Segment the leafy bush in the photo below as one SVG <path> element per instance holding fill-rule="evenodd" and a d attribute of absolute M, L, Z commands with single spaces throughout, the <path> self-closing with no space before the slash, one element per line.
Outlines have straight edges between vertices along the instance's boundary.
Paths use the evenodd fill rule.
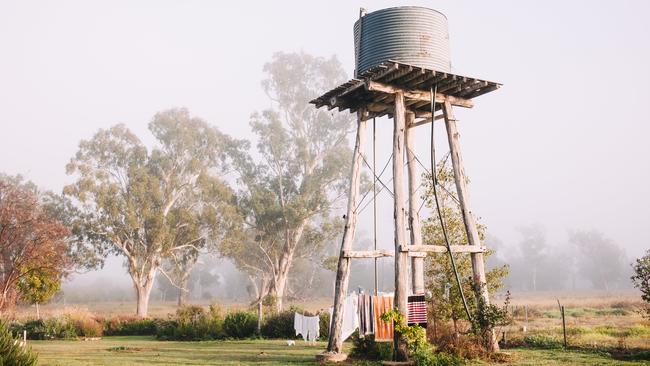
<path fill-rule="evenodd" d="M 442 353 L 436 353 L 434 347 L 427 341 L 425 329 L 417 325 L 408 326 L 403 314 L 399 313 L 395 308 L 381 315 L 382 321 L 393 321 L 395 331 L 405 338 L 406 344 L 409 350 L 410 355 L 417 366 L 455 366 L 464 363 L 461 359 L 453 355 Z"/>
<path fill-rule="evenodd" d="M 121 336 L 144 335 L 156 335 L 156 320 L 152 319 L 145 319 L 133 316 L 122 316 L 103 320 L 103 331 L 105 335 L 110 336 L 118 335 Z"/>
<path fill-rule="evenodd" d="M 375 342 L 374 335 L 367 336 L 363 338 L 358 337 L 358 333 L 355 332 L 352 337 L 353 346 L 350 354 L 352 357 L 369 360 L 391 360 L 393 352 L 393 346 L 392 342 Z M 420 342 L 420 347 L 416 349 L 411 349 L 411 357 L 417 366 L 455 366 L 463 364 L 462 359 L 450 354 L 434 352 L 434 348 L 429 345 L 424 346 Z M 411 344 L 415 343 L 411 339 Z"/>
<path fill-rule="evenodd" d="M 276 314 L 271 314 L 265 319 L 261 329 L 261 335 L 266 338 L 277 339 L 292 339 L 296 338 L 294 327 L 294 310 L 287 310 Z"/>
<path fill-rule="evenodd" d="M 27 339 L 34 340 L 63 339 L 77 338 L 77 330 L 74 324 L 67 316 L 57 318 L 52 318 L 44 320 L 29 320 L 24 323 L 25 324 L 15 323 L 11 325 L 11 332 L 18 335 L 22 335 L 23 330 L 27 330 Z"/>
<path fill-rule="evenodd" d="M 179 325 L 177 321 L 173 320 L 162 320 L 157 323 L 156 329 L 156 338 L 159 340 L 186 340 L 180 338 L 180 332 L 178 331 Z"/>
<path fill-rule="evenodd" d="M 463 360 L 455 356 L 449 354 L 443 353 L 436 353 L 431 350 L 426 350 L 428 351 L 414 353 L 412 357 L 415 365 L 420 366 L 457 366 L 463 364 Z"/>
<path fill-rule="evenodd" d="M 219 308 L 212 305 L 207 313 L 202 307 L 194 306 L 185 306 L 177 310 L 175 319 L 164 321 L 158 321 L 156 325 L 156 337 L 161 340 L 176 340 L 189 341 L 202 340 L 219 339 L 224 337 L 223 327 L 224 321 Z"/>
<path fill-rule="evenodd" d="M 223 328 L 226 336 L 239 339 L 252 337 L 255 333 L 257 324 L 257 317 L 254 313 L 243 311 L 238 311 L 229 314 L 224 318 Z M 292 320 L 291 324 L 293 324 Z"/>
<path fill-rule="evenodd" d="M 73 321 L 75 329 L 77 335 L 87 337 L 98 337 L 102 336 L 103 331 L 103 327 L 101 323 L 93 319 L 89 318 L 85 318 L 83 319 L 77 319 Z"/>
<path fill-rule="evenodd" d="M 13 338 L 7 326 L 4 322 L 0 321 L 0 365 L 13 366 L 29 366 L 36 365 L 37 361 L 37 355 L 31 351 L 31 348 L 27 348 L 21 345 L 20 342 Z"/>
<path fill-rule="evenodd" d="M 352 334 L 352 348 L 350 354 L 352 357 L 370 360 L 389 360 L 392 358 L 393 348 L 392 342 L 376 342 L 373 335 L 366 336 L 362 338 L 358 336 L 358 331 Z"/>
<path fill-rule="evenodd" d="M 330 316 L 329 312 L 322 312 L 321 314 L 320 312 L 319 327 L 320 339 L 322 340 L 326 340 L 329 338 L 330 326 Z"/>
<path fill-rule="evenodd" d="M 533 348 L 554 349 L 563 348 L 563 343 L 558 337 L 541 334 L 532 334 L 524 337 L 523 342 L 525 346 Z"/>
<path fill-rule="evenodd" d="M 473 360 L 475 359 L 490 360 L 494 354 L 489 351 L 485 346 L 483 338 L 472 333 L 457 335 L 452 329 L 448 329 L 436 339 L 436 345 L 438 353 L 445 353 L 461 359 L 468 359 Z"/>
<path fill-rule="evenodd" d="M 646 317 L 650 318 L 650 250 L 648 250 L 644 256 L 637 259 L 633 265 L 634 274 L 631 278 L 635 287 L 641 291 L 641 298 L 645 303 L 642 309 L 642 312 Z"/>
<path fill-rule="evenodd" d="M 472 323 L 472 329 L 474 333 L 480 337 L 486 349 L 491 349 L 493 330 L 498 326 L 504 326 L 510 324 L 512 321 L 511 317 L 508 312 L 508 307 L 510 299 L 510 294 L 508 290 L 506 297 L 505 302 L 503 307 L 499 307 L 493 304 L 487 304 L 482 297 L 478 297 L 477 305 L 474 316 L 474 320 Z"/>
<path fill-rule="evenodd" d="M 264 319 L 261 329 L 261 335 L 266 338 L 275 339 L 295 339 L 296 337 L 294 326 L 294 312 L 305 313 L 305 311 L 293 306 L 289 309 L 279 313 L 274 313 L 267 315 Z M 319 339 L 323 340 L 327 340 L 329 336 L 329 312 L 323 312 L 319 314 Z"/>

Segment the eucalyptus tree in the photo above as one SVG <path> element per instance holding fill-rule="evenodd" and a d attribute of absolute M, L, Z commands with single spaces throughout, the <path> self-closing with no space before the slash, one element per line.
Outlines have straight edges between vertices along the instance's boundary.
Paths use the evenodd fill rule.
<path fill-rule="evenodd" d="M 473 279 L 471 257 L 466 253 L 453 253 L 454 260 L 462 288 L 462 295 L 455 277 L 455 272 L 448 253 L 432 253 L 426 259 L 426 287 L 431 292 L 434 305 L 433 310 L 434 320 L 452 321 L 455 336 L 460 335 L 459 320 L 467 318 L 463 300 L 466 301 L 469 310 L 475 318 L 479 313 L 480 308 L 477 300 L 475 283 Z M 431 174 L 427 173 L 423 176 L 425 191 L 423 197 L 425 205 L 431 210 L 431 215 L 423 223 L 423 240 L 424 244 L 446 246 L 445 233 L 451 245 L 468 243 L 461 210 L 453 191 L 455 186 L 453 171 L 446 163 L 447 159 L 443 158 L 438 165 L 439 169 L 437 173 L 437 190 L 438 198 L 437 202 L 440 206 L 440 213 L 445 230 L 441 226 L 434 193 Z M 487 289 L 491 295 L 503 287 L 503 280 L 508 274 L 508 265 L 500 265 L 486 272 Z M 478 230 L 480 239 L 485 241 L 486 227 L 479 223 Z M 486 258 L 495 252 L 488 251 Z"/>
<path fill-rule="evenodd" d="M 80 142 L 79 150 L 67 166 L 67 173 L 76 175 L 76 181 L 63 190 L 67 195 L 76 199 L 86 227 L 84 231 L 86 240 L 94 245 L 97 251 L 104 256 L 110 253 L 123 256 L 137 295 L 137 315 L 147 317 L 149 299 L 156 275 L 165 259 L 176 257 L 187 251 L 199 251 L 228 238 L 230 232 L 236 231 L 238 219 L 232 204 L 233 193 L 223 180 L 227 167 L 225 153 L 232 142 L 228 137 L 198 118 L 192 117 L 186 109 L 171 109 L 155 115 L 148 127 L 158 143 L 150 151 L 126 126 L 119 124 L 105 130 L 99 130 L 91 139 Z"/>
<path fill-rule="evenodd" d="M 267 77 L 261 84 L 272 102 L 272 107 L 252 115 L 250 124 L 257 139 L 256 154 L 245 148 L 239 149 L 234 159 L 234 165 L 239 174 L 240 189 L 239 200 L 245 219 L 247 231 L 246 242 L 235 247 L 221 246 L 222 254 L 234 259 L 239 267 L 247 270 L 253 281 L 258 283 L 258 297 L 268 294 L 274 297 L 277 310 L 282 308 L 291 269 L 295 258 L 316 254 L 332 232 L 328 228 L 332 225 L 331 210 L 334 203 L 345 194 L 351 153 L 348 136 L 353 126 L 350 114 L 335 114 L 317 109 L 308 102 L 325 91 L 343 82 L 346 77 L 341 65 L 335 57 L 327 59 L 302 53 L 276 53 L 271 61 L 263 67 Z"/>

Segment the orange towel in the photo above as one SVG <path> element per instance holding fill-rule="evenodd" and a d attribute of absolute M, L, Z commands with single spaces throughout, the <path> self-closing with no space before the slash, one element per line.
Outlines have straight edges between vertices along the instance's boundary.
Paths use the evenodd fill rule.
<path fill-rule="evenodd" d="M 386 322 L 381 319 L 381 315 L 393 308 L 393 296 L 373 296 L 374 318 L 375 341 L 382 342 L 388 342 L 393 340 L 393 322 Z"/>

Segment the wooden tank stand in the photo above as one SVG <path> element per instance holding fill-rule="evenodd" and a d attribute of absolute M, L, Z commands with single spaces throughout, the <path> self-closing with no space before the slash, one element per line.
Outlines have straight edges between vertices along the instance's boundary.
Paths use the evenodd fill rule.
<path fill-rule="evenodd" d="M 336 278 L 333 317 L 327 351 L 319 359 L 340 361 L 345 358 L 342 354 L 342 343 L 343 304 L 348 291 L 351 260 L 357 258 L 372 258 L 395 256 L 395 308 L 406 316 L 408 293 L 424 293 L 424 259 L 428 252 L 445 253 L 448 248 L 438 245 L 423 245 L 418 207 L 417 189 L 420 183 L 420 174 L 415 163 L 414 128 L 444 118 L 450 150 L 456 188 L 469 243 L 456 243 L 450 246 L 452 253 L 470 253 L 474 280 L 480 290 L 478 295 L 489 304 L 483 256 L 486 249 L 480 242 L 476 221 L 471 209 L 460 147 L 459 134 L 452 106 L 473 108 L 473 98 L 499 88 L 501 84 L 388 61 L 361 74 L 358 79 L 353 79 L 310 102 L 318 108 L 325 106 L 357 113 L 357 129 L 350 178 L 350 187 L 347 210 Z M 393 118 L 393 141 L 394 251 L 385 250 L 357 251 L 352 249 L 357 222 L 357 211 L 367 120 L 385 115 Z M 407 357 L 405 342 L 395 334 L 396 358 L 401 361 Z M 408 184 L 408 194 L 404 187 L 404 158 L 407 162 Z M 493 334 L 491 343 L 493 350 L 499 349 Z M 431 98 L 435 98 L 436 110 L 431 113 Z M 406 234 L 407 223 L 410 229 L 410 238 Z M 432 89 L 435 85 L 437 92 L 432 96 Z M 404 205 L 408 196 L 408 210 Z M 412 280 L 409 284 L 409 270 Z"/>

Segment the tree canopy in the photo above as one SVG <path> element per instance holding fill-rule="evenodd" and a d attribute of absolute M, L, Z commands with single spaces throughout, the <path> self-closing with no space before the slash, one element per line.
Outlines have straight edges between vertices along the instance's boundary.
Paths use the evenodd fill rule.
<path fill-rule="evenodd" d="M 273 103 L 274 107 L 252 115 L 250 124 L 257 139 L 256 147 L 259 159 L 255 159 L 246 145 L 240 148 L 234 158 L 234 167 L 238 171 L 241 188 L 238 194 L 238 201 L 246 222 L 245 243 L 234 246 L 222 245 L 220 251 L 249 273 L 261 297 L 270 294 L 275 297 L 277 308 L 281 310 L 290 270 L 296 258 L 317 255 L 322 247 L 336 232 L 330 213 L 334 203 L 346 193 L 345 185 L 351 153 L 348 137 L 352 125 L 350 115 L 333 114 L 313 108 L 308 102 L 321 93 L 345 80 L 345 74 L 337 58 L 326 59 L 299 53 L 278 53 L 264 67 L 267 77 L 262 83 L 263 88 Z"/>
<path fill-rule="evenodd" d="M 171 109 L 155 115 L 148 127 L 158 143 L 150 152 L 135 134 L 122 124 L 98 132 L 90 139 L 81 142 L 77 153 L 67 166 L 68 174 L 76 175 L 77 181 L 65 188 L 65 193 L 77 200 L 86 225 L 84 231 L 86 240 L 92 243 L 99 254 L 104 256 L 109 253 L 123 256 L 137 294 L 137 315 L 147 316 L 149 297 L 155 278 L 164 260 L 188 251 L 199 251 L 211 244 L 227 239 L 230 232 L 237 229 L 236 209 L 232 208 L 233 198 L 232 192 L 223 179 L 227 166 L 225 153 L 232 143 L 231 139 L 199 118 L 191 117 L 187 109 Z"/>
<path fill-rule="evenodd" d="M 51 216 L 42 201 L 42 195 L 31 182 L 26 182 L 20 177 L 0 176 L 0 311 L 14 304 L 18 295 L 19 283 L 27 284 L 37 279 L 56 283 L 73 269 L 73 262 L 68 255 L 68 248 L 66 240 L 70 232 L 66 226 Z M 41 292 L 38 296 L 46 294 Z"/>

